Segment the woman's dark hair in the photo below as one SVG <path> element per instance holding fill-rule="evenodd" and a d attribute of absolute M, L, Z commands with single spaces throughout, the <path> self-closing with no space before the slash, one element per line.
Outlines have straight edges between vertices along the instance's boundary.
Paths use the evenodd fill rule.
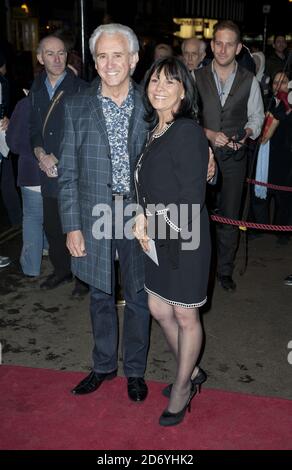
<path fill-rule="evenodd" d="M 196 119 L 197 117 L 197 90 L 193 79 L 189 71 L 183 62 L 179 59 L 175 57 L 166 57 L 158 60 L 152 64 L 146 75 L 144 85 L 144 102 L 146 111 L 145 118 L 146 122 L 155 122 L 159 119 L 156 111 L 152 106 L 149 100 L 147 92 L 149 83 L 153 73 L 159 77 L 162 69 L 166 77 L 180 82 L 183 86 L 185 94 L 184 98 L 182 99 L 178 110 L 173 115 L 174 120 L 182 117 Z"/>

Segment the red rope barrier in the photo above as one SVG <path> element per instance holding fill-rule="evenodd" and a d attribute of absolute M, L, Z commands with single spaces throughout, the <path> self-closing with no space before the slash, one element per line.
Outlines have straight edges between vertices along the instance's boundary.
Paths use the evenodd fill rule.
<path fill-rule="evenodd" d="M 268 188 L 276 190 L 292 192 L 292 187 L 276 185 L 270 183 L 266 183 L 252 179 L 247 178 L 249 179 L 245 180 L 250 184 L 254 184 L 256 185 L 268 187 Z"/>
<path fill-rule="evenodd" d="M 265 224 L 260 224 L 252 222 L 234 220 L 229 218 L 216 215 L 211 215 L 211 219 L 214 221 L 222 223 L 231 225 L 238 226 L 241 228 L 245 227 L 246 228 L 251 228 L 264 230 L 277 231 L 281 231 L 285 232 L 288 231 L 292 231 L 292 226 L 284 226 Z"/>

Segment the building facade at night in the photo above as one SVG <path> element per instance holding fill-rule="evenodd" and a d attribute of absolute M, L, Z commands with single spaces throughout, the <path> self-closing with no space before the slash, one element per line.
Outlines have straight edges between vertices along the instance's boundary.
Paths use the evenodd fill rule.
<path fill-rule="evenodd" d="M 18 48 L 26 50 L 29 42 L 33 49 L 40 35 L 58 28 L 65 27 L 76 34 L 80 33 L 80 10 L 83 5 L 85 15 L 87 36 L 99 23 L 113 21 L 124 23 L 134 28 L 138 35 L 164 36 L 175 34 L 181 38 L 194 36 L 211 38 L 213 26 L 217 19 L 230 19 L 238 23 L 245 33 L 262 34 L 265 18 L 263 11 L 263 7 L 267 2 L 271 7 L 270 13 L 267 17 L 269 35 L 280 30 L 290 34 L 292 29 L 291 23 L 292 3 L 287 0 L 262 0 L 253 3 L 240 0 L 127 0 L 120 2 L 113 0 L 50 0 L 50 2 L 42 2 L 35 0 L 29 0 L 25 3 L 17 0 L 0 0 L 0 18 L 1 36 L 4 36 Z"/>
<path fill-rule="evenodd" d="M 51 0 L 47 2 L 35 0 L 28 0 L 24 2 L 16 0 L 0 0 L 0 42 L 9 41 L 19 53 L 30 54 L 35 64 L 35 50 L 40 38 L 56 30 L 65 30 L 71 37 L 75 47 L 79 52 L 83 49 L 86 62 L 91 61 L 88 49 L 88 40 L 93 30 L 99 23 L 118 22 L 128 25 L 133 28 L 139 37 L 142 45 L 158 42 L 167 42 L 175 45 L 179 51 L 181 41 L 186 38 L 193 37 L 208 39 L 212 37 L 214 24 L 221 19 L 230 19 L 238 23 L 244 35 L 245 42 L 256 39 L 261 49 L 264 37 L 264 30 L 266 26 L 267 38 L 271 38 L 274 33 L 280 31 L 285 33 L 288 41 L 292 40 L 292 25 L 291 21 L 292 3 L 287 0 L 260 0 L 256 2 L 249 2 L 242 0 L 125 0 L 121 3 L 114 0 Z M 263 8 L 267 1 L 270 6 L 270 14 L 264 14 Z M 81 25 L 81 11 L 83 11 L 84 29 Z"/>

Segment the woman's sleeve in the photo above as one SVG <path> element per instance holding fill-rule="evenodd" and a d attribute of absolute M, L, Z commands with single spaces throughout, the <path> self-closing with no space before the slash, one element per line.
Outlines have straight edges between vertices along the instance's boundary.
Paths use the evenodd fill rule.
<path fill-rule="evenodd" d="M 175 217 L 172 217 L 172 212 L 170 209 L 165 220 L 169 227 L 169 236 L 167 241 L 169 257 L 172 268 L 176 269 L 179 265 L 179 260 L 180 240 L 188 240 L 196 230 L 194 225 L 200 216 L 201 210 L 204 204 L 207 175 L 208 159 L 208 142 L 202 129 L 190 121 L 190 123 L 185 123 L 178 128 L 171 146 L 171 151 L 174 175 L 177 181 L 177 186 L 178 190 L 174 200 L 174 205 L 177 209 L 175 213 Z M 174 231 L 177 232 L 175 236 Z"/>
<path fill-rule="evenodd" d="M 186 205 L 199 204 L 201 208 L 205 200 L 205 196 L 208 162 L 208 143 L 204 133 L 201 127 L 191 122 L 181 126 L 175 136 L 171 151 L 172 155 L 173 167 L 179 190 L 175 201 L 177 205 Z"/>

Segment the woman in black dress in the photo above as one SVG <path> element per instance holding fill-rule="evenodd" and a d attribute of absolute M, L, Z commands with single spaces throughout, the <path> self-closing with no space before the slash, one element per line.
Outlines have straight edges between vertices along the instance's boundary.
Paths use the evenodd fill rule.
<path fill-rule="evenodd" d="M 145 252 L 145 288 L 148 293 L 149 307 L 152 315 L 160 324 L 177 361 L 177 371 L 174 384 L 164 389 L 164 395 L 171 397 L 168 406 L 159 419 L 161 425 L 168 426 L 177 424 L 182 421 L 198 386 L 206 379 L 205 373 L 196 365 L 202 342 L 202 330 L 198 308 L 205 303 L 209 272 L 210 252 L 209 223 L 205 202 L 205 194 L 208 160 L 208 143 L 203 131 L 196 121 L 196 91 L 191 77 L 186 67 L 178 58 L 165 58 L 154 63 L 149 72 L 145 81 L 147 119 L 154 121 L 155 126 L 136 168 L 136 183 L 138 199 L 141 210 L 137 217 L 134 232 Z M 157 263 L 146 254 L 152 254 L 156 249 Z M 150 238 L 155 241 L 155 250 L 153 247 Z"/>

